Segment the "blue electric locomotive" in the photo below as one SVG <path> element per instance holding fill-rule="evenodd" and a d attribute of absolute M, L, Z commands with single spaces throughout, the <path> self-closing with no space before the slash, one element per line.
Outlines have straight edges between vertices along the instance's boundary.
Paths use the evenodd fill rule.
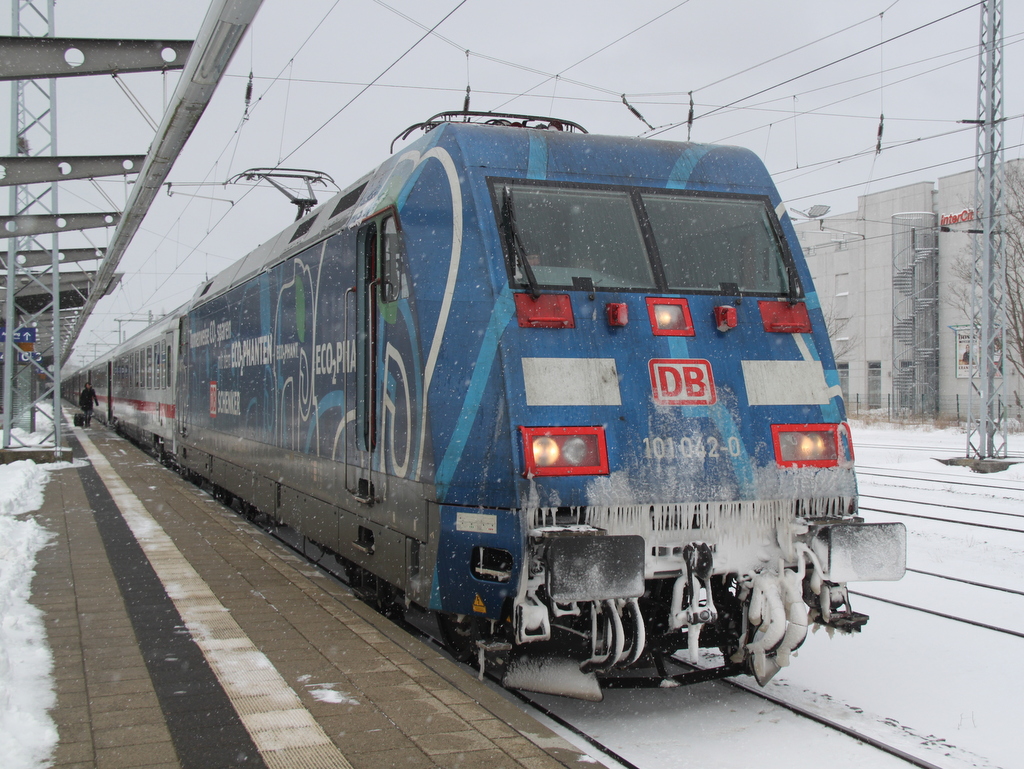
<path fill-rule="evenodd" d="M 506 649 L 506 682 L 517 687 L 599 697 L 599 683 L 618 669 L 683 648 L 716 647 L 724 654 L 723 672 L 747 670 L 766 682 L 802 641 L 809 622 L 856 631 L 868 618 L 850 609 L 845 582 L 902 577 L 906 534 L 899 524 L 865 525 L 858 518 L 853 452 L 825 323 L 793 229 L 768 172 L 744 149 L 591 135 L 562 120 L 439 115 L 421 126 L 425 133 L 364 178 L 201 287 L 177 324 L 176 461 L 344 559 L 354 584 L 381 602 L 435 611 L 450 648 L 465 658 Z"/>

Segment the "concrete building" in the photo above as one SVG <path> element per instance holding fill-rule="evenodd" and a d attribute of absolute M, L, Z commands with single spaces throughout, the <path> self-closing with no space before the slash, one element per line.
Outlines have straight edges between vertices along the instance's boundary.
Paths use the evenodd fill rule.
<path fill-rule="evenodd" d="M 797 230 L 830 331 L 850 415 L 878 409 L 900 413 L 933 413 L 966 419 L 969 382 L 966 364 L 969 344 L 967 291 L 972 253 L 972 223 L 974 203 L 974 171 L 939 178 L 938 182 L 921 182 L 858 197 L 857 212 L 801 220 L 795 211 Z M 1022 382 L 1008 361 L 1005 367 L 1004 395 L 1011 417 L 1021 417 Z M 1024 161 L 1017 160 L 1006 163 L 1024 168 Z M 940 231 L 940 220 L 950 231 Z"/>

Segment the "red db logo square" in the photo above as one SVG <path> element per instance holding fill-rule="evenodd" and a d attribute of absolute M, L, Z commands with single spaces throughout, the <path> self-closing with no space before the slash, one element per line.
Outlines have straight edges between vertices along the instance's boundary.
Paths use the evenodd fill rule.
<path fill-rule="evenodd" d="M 695 359 L 651 359 L 649 365 L 654 401 L 661 405 L 712 405 L 717 401 L 711 365 L 707 360 Z"/>

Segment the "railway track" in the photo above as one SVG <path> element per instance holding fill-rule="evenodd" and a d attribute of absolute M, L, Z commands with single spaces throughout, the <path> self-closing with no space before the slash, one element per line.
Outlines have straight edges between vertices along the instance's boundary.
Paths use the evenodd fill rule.
<path fill-rule="evenodd" d="M 912 473 L 918 476 L 917 480 L 944 490 L 958 487 L 970 489 L 957 503 L 931 500 L 908 499 L 888 493 L 894 489 L 881 485 L 862 491 L 860 510 L 865 513 L 929 522 L 940 526 L 1024 535 L 1024 513 L 1017 512 L 1024 497 L 1024 484 L 1002 481 L 986 482 L 981 479 L 951 480 L 947 477 L 931 479 L 924 473 Z M 875 589 L 850 589 L 850 595 L 868 598 L 902 608 L 1024 639 L 1023 630 L 1004 627 L 997 624 L 948 611 L 891 596 L 878 595 L 881 590 L 876 585 Z M 991 591 L 1011 597 L 1024 597 L 1024 590 L 1004 585 L 921 568 L 908 567 L 908 574 L 961 585 L 980 591 Z M 978 486 L 986 491 L 1021 492 L 1013 495 L 983 496 L 972 493 Z M 876 476 L 901 479 L 907 474 L 896 472 L 878 472 Z M 954 603 L 947 598 L 942 603 Z M 898 592 L 901 586 L 892 588 Z M 862 476 L 871 473 L 859 472 Z"/>
<path fill-rule="evenodd" d="M 950 443 L 929 445 L 915 444 L 905 444 L 873 443 L 860 440 L 856 441 L 855 447 L 859 449 L 905 451 L 912 451 L 924 453 L 935 453 L 949 455 L 957 455 L 963 453 L 966 447 L 966 439 L 961 443 L 954 444 Z M 1023 458 L 1019 452 L 1009 453 L 1009 458 Z M 854 434 L 855 439 L 864 432 L 858 430 Z"/>
<path fill-rule="evenodd" d="M 858 591 L 849 590 L 850 595 L 866 598 L 917 612 L 925 613 L 933 616 L 976 627 L 1024 639 L 1024 632 L 1014 630 L 970 619 L 960 616 L 886 598 Z"/>
<path fill-rule="evenodd" d="M 948 487 L 970 487 L 983 489 L 988 492 L 995 491 L 1011 491 L 1024 494 L 1024 481 L 1017 481 L 1010 479 L 993 479 L 989 477 L 974 478 L 967 476 L 951 479 L 949 475 L 939 471 L 911 470 L 895 469 L 882 467 L 864 466 L 857 464 L 857 473 L 859 478 L 885 478 L 902 481 L 908 481 L 913 480 L 939 484 Z"/>
<path fill-rule="evenodd" d="M 921 769 L 942 769 L 938 765 L 876 738 L 862 731 L 828 718 L 796 703 L 791 702 L 743 681 L 731 679 L 723 683 L 743 690 L 755 696 L 773 703 L 789 711 L 834 730 L 904 761 Z"/>
<path fill-rule="evenodd" d="M 905 512 L 861 506 L 860 510 L 864 512 L 872 512 L 901 517 L 915 518 L 925 520 L 985 529 L 989 529 L 1024 534 L 1024 529 L 984 523 L 963 521 L 955 519 Z"/>
<path fill-rule="evenodd" d="M 1015 518 L 1024 520 L 1024 513 L 999 510 L 987 510 L 979 511 L 976 506 L 972 507 L 932 502 L 922 503 L 917 500 L 901 498 L 891 496 L 887 497 L 862 492 L 859 496 L 861 500 L 870 499 L 885 501 L 891 501 L 916 505 L 924 505 L 930 508 L 937 508 L 974 513 L 979 513 L 998 516 L 1005 516 L 1011 518 Z M 879 509 L 869 508 L 865 508 L 877 511 Z M 1013 502 L 1014 506 L 1020 503 Z"/>
<path fill-rule="evenodd" d="M 871 734 L 864 730 L 830 717 L 824 713 L 768 691 L 742 678 L 731 678 L 707 682 L 708 687 L 725 687 L 762 701 L 768 702 L 801 718 L 846 736 L 909 765 L 926 769 L 943 769 L 940 765 Z M 553 707 L 527 692 L 505 690 L 519 701 L 529 710 L 549 720 L 613 761 L 631 769 L 652 769 L 659 764 L 647 762 L 634 763 L 560 713 Z M 629 713 L 623 713 L 622 718 L 630 718 Z M 679 660 L 680 664 L 689 665 Z"/>
<path fill-rule="evenodd" d="M 880 496 L 890 489 L 881 484 L 860 496 L 874 504 L 869 508 L 862 506 L 863 511 L 931 521 L 939 525 L 1024 534 L 1024 526 L 1014 527 L 1017 522 L 1024 522 L 1024 514 L 1014 511 L 1013 506 L 1024 500 L 1024 484 L 991 477 L 952 479 L 939 473 L 889 471 L 884 468 L 873 468 L 858 474 L 884 482 L 888 478 L 899 481 L 911 479 L 927 487 L 954 488 L 973 499 L 978 497 L 981 504 L 971 506 L 971 502 L 929 503 L 902 498 L 895 486 L 891 489 L 896 495 Z M 734 688 L 852 738 L 913 766 L 932 768 L 947 765 L 938 755 L 927 757 L 928 748 L 912 752 L 900 741 L 902 726 L 891 722 L 894 740 L 888 741 L 877 734 L 833 718 L 824 713 L 747 682 L 741 677 L 705 684 Z M 887 604 L 903 611 L 928 614 L 938 620 L 977 628 L 999 634 L 1008 640 L 1024 638 L 1024 632 L 996 624 L 937 610 L 914 601 L 902 601 L 880 595 L 878 590 L 850 592 L 854 595 Z M 981 591 L 991 591 L 1012 598 L 1024 597 L 1024 591 L 1003 585 L 911 567 L 907 572 L 920 578 L 950 583 Z M 547 714 L 552 709 L 527 695 L 519 694 Z M 555 714 L 553 720 L 572 731 L 583 731 Z M 925 746 L 930 744 L 926 736 L 917 741 Z M 592 744 L 593 737 L 585 737 Z"/>
<path fill-rule="evenodd" d="M 1017 595 L 1024 596 L 1024 591 L 1001 586 L 991 585 L 988 584 L 923 570 L 916 569 L 907 567 L 907 572 L 956 582 L 986 589 Z"/>
<path fill-rule="evenodd" d="M 942 769 L 942 767 L 878 739 L 870 735 L 824 716 L 800 705 L 759 689 L 755 686 L 736 679 L 722 679 L 713 685 L 729 686 L 784 709 L 801 717 L 851 738 L 921 769 Z M 639 765 L 630 761 L 542 703 L 532 698 L 528 693 L 505 689 L 528 709 L 548 719 L 558 726 L 574 735 L 593 749 L 626 769 L 654 769 L 653 765 Z"/>

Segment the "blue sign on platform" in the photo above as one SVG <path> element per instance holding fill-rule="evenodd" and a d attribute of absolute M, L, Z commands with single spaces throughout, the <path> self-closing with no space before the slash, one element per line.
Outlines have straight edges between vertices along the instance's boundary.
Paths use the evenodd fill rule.
<path fill-rule="evenodd" d="M 17 328 L 14 333 L 13 343 L 19 345 L 24 344 L 34 344 L 36 341 L 36 327 L 26 327 L 24 328 Z M 6 342 L 6 327 L 0 327 L 0 343 Z"/>

